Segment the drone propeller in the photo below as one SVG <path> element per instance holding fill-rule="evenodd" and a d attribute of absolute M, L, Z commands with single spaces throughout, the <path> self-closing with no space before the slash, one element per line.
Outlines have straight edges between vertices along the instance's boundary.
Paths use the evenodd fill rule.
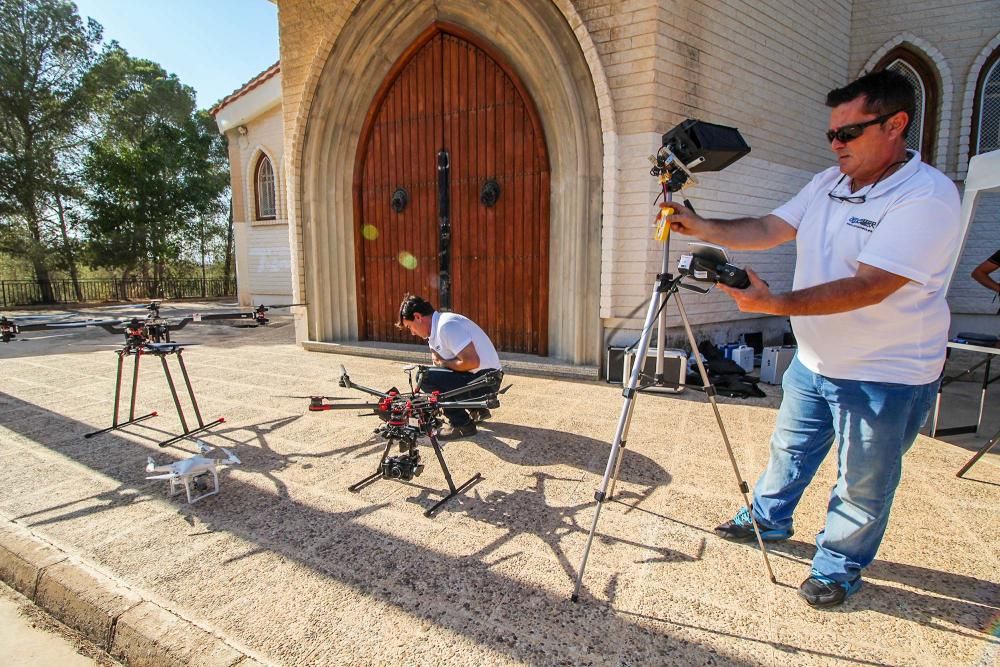
<path fill-rule="evenodd" d="M 292 307 L 301 306 L 305 306 L 309 304 L 305 303 L 294 303 L 292 304 L 261 304 L 257 306 L 257 308 L 274 309 L 288 308 Z"/>
<path fill-rule="evenodd" d="M 148 350 L 154 352 L 168 352 L 177 351 L 180 349 L 192 346 L 200 345 L 200 343 L 168 342 L 157 343 L 153 342 L 143 343 L 143 347 Z"/>
<path fill-rule="evenodd" d="M 351 400 L 347 397 L 341 397 L 318 395 L 278 395 L 278 397 L 301 399 L 319 399 L 331 401 Z"/>

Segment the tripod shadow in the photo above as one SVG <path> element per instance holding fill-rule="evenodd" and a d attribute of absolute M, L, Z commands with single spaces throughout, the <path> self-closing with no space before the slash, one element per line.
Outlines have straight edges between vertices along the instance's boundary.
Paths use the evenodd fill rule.
<path fill-rule="evenodd" d="M 595 474 L 603 474 L 612 447 L 609 442 L 556 430 L 491 421 L 480 425 L 480 430 L 472 442 L 506 462 L 529 467 L 540 467 L 556 465 L 566 465 Z M 623 452 L 618 480 L 650 487 L 666 486 L 671 482 L 671 477 L 665 469 L 652 459 L 626 447 Z"/>
<path fill-rule="evenodd" d="M 492 567 L 517 554 L 510 553 L 491 559 L 491 555 L 501 552 L 504 546 L 516 540 L 519 535 L 532 535 L 542 541 L 553 554 L 565 573 L 569 583 L 576 579 L 576 570 L 569 560 L 563 547 L 564 539 L 575 534 L 586 536 L 589 529 L 577 520 L 579 513 L 594 512 L 594 504 L 591 500 L 573 505 L 555 506 L 546 495 L 546 483 L 550 481 L 577 481 L 573 479 L 561 478 L 543 472 L 533 472 L 534 484 L 530 487 L 509 492 L 494 490 L 484 497 L 477 492 L 473 498 L 457 496 L 442 512 L 453 514 L 462 514 L 474 520 L 505 531 L 505 533 L 469 556 L 483 563 L 488 567 Z M 597 538 L 604 544 L 618 543 L 653 552 L 655 556 L 634 561 L 641 564 L 690 562 L 700 560 L 704 546 L 704 539 L 696 555 L 689 555 L 664 547 L 654 547 L 626 538 L 597 533 Z M 422 491 L 419 495 L 408 500 L 420 505 L 426 505 L 428 491 Z M 625 494 L 633 497 L 637 494 Z"/>

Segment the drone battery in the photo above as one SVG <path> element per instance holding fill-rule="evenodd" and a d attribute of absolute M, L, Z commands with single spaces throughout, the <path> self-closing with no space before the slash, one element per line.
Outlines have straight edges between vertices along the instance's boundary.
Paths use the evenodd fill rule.
<path fill-rule="evenodd" d="M 652 347 L 647 350 L 646 359 L 641 371 L 639 386 L 650 385 L 642 391 L 662 393 L 678 393 L 683 391 L 687 372 L 687 354 L 684 350 L 676 349 L 663 349 L 664 363 L 663 369 L 664 377 L 664 384 L 653 384 L 656 375 L 657 349 Z M 635 356 L 635 350 L 629 349 L 624 353 L 622 371 L 622 386 L 627 386 L 630 380 Z"/>
<path fill-rule="evenodd" d="M 764 348 L 762 354 L 760 377 L 761 381 L 768 384 L 776 385 L 781 384 L 782 378 L 784 373 L 787 369 L 795 355 L 796 348 L 792 346 L 774 346 Z"/>

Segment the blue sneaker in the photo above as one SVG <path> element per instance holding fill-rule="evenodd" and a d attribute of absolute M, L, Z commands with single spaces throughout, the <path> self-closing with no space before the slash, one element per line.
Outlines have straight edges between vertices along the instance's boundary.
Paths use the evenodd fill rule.
<path fill-rule="evenodd" d="M 812 570 L 810 576 L 801 585 L 798 592 L 811 607 L 818 608 L 834 607 L 841 604 L 852 594 L 861 589 L 862 581 L 860 576 L 848 582 L 837 582 Z"/>
<path fill-rule="evenodd" d="M 757 541 L 749 512 L 745 507 L 740 509 L 734 518 L 716 527 L 713 531 L 719 536 L 730 541 L 743 542 Z M 762 541 L 780 541 L 788 539 L 795 533 L 792 529 L 773 529 L 767 528 L 758 520 L 758 526 L 760 530 Z"/>

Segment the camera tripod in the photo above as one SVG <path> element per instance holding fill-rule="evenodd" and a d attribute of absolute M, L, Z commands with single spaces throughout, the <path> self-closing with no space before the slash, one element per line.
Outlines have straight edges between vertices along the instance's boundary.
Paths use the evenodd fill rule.
<path fill-rule="evenodd" d="M 623 393 L 625 399 L 605 472 L 600 487 L 595 493 L 597 504 L 571 599 L 578 600 L 586 565 L 603 503 L 613 497 L 637 395 L 641 389 L 639 382 L 649 346 L 654 320 L 660 317 L 658 327 L 658 353 L 655 383 L 663 383 L 663 355 L 665 331 L 665 315 L 663 310 L 670 297 L 674 297 L 707 396 L 711 405 L 746 508 L 749 512 L 768 578 L 772 583 L 776 582 L 758 526 L 752 512 L 748 486 L 741 474 L 718 408 L 715 388 L 711 383 L 704 365 L 698 353 L 698 347 L 682 300 L 679 293 L 680 288 L 703 293 L 707 290 L 682 282 L 687 276 L 682 274 L 675 277 L 667 272 L 669 251 L 669 226 L 664 234 L 657 233 L 657 239 L 663 242 L 663 272 L 658 274 L 652 292 L 643 329 L 637 348 L 629 382 Z M 665 180 L 661 178 L 667 202 L 671 201 Z"/>
<path fill-rule="evenodd" d="M 113 421 L 111 426 L 103 429 L 85 434 L 86 439 L 158 416 L 156 411 L 136 417 L 135 407 L 138 385 L 140 360 L 143 355 L 151 355 L 159 358 L 184 432 L 157 444 L 162 448 L 226 421 L 221 417 L 207 424 L 203 421 L 191 382 L 182 357 L 183 347 L 176 343 L 148 343 L 135 344 L 127 342 L 123 348 L 115 351 L 118 356 L 114 401 Z M 197 422 L 198 428 L 189 429 L 166 358 L 175 354 Z M 129 419 L 119 423 L 123 367 L 126 356 L 134 356 L 131 391 L 129 402 Z"/>

